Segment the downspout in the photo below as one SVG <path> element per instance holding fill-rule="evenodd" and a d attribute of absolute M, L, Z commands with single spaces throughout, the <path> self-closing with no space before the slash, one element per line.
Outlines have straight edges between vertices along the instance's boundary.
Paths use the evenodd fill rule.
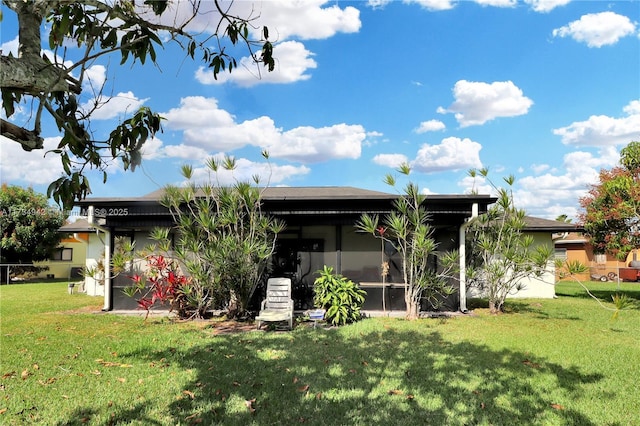
<path fill-rule="evenodd" d="M 460 227 L 459 232 L 459 265 L 460 269 L 459 278 L 459 308 L 461 312 L 466 313 L 468 312 L 466 304 L 466 230 L 470 221 L 478 216 L 478 203 L 473 203 L 472 208 L 471 217 L 467 218 Z"/>
<path fill-rule="evenodd" d="M 112 293 L 111 270 L 111 234 L 110 230 L 96 223 L 94 213 L 94 206 L 90 205 L 88 208 L 88 223 L 98 231 L 105 233 L 104 246 L 105 253 L 104 258 L 105 277 L 104 278 L 104 302 L 102 311 L 108 311 L 112 310 Z"/>

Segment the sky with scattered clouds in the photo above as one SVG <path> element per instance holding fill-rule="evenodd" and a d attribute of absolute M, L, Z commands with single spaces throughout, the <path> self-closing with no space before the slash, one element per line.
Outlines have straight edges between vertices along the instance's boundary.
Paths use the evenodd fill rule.
<path fill-rule="evenodd" d="M 633 140 L 640 140 L 640 3 L 636 1 L 522 0 L 286 1 L 235 1 L 233 10 L 244 17 L 254 13 L 257 26 L 268 25 L 277 65 L 274 73 L 260 72 L 245 58 L 239 61 L 239 69 L 214 77 L 200 62 L 191 60 L 175 45 L 168 42 L 159 54 L 158 66 L 121 65 L 117 55 L 98 60 L 89 70 L 81 102 L 88 108 L 95 104 L 96 88 L 106 85 L 99 102 L 107 102 L 94 114 L 91 127 L 96 135 L 105 134 L 128 114 L 144 104 L 164 116 L 163 131 L 145 145 L 142 168 L 125 173 L 117 163 L 110 167 L 106 185 L 98 174 L 90 174 L 93 196 L 141 196 L 169 183 L 180 183 L 180 165 L 192 164 L 198 177 L 207 177 L 206 158 L 233 155 L 237 160 L 236 171 L 218 176 L 221 182 L 260 175 L 273 186 L 351 186 L 394 193 L 382 180 L 403 162 L 412 165 L 411 179 L 427 193 L 458 194 L 490 191 L 488 184 L 468 177 L 468 169 L 489 167 L 491 177 L 498 185 L 504 176 L 515 175 L 515 203 L 532 215 L 552 219 L 562 214 L 575 218 L 579 210 L 578 200 L 596 180 L 599 169 L 617 165 L 620 149 Z M 1 182 L 29 186 L 41 191 L 62 173 L 59 158 L 41 151 L 25 152 L 15 143 L 3 139 L 0 143 Z M 12 12 L 4 8 L 0 46 L 4 54 L 17 51 L 17 26 Z M 207 33 L 215 23 L 210 12 L 191 22 L 190 29 Z M 60 138 L 53 125 L 44 127 L 45 150 L 55 148 Z M 165 18 L 171 22 L 185 18 L 187 2 L 178 3 Z M 28 104 L 11 118 L 19 125 L 29 121 Z M 261 156 L 262 149 L 270 153 L 269 164 Z"/>

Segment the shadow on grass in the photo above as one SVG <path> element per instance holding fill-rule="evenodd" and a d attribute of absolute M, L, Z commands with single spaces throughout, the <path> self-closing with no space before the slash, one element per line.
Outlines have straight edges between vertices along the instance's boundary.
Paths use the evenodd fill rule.
<path fill-rule="evenodd" d="M 162 423 L 151 418 L 145 414 L 148 408 L 145 403 L 139 403 L 133 407 L 125 410 L 121 410 L 114 414 L 106 421 L 102 424 L 108 425 L 129 424 L 132 420 L 145 425 L 162 425 Z M 57 426 L 80 426 L 90 424 L 90 419 L 96 414 L 97 414 L 95 410 L 80 408 L 73 412 L 73 414 L 69 417 L 74 420 L 58 423 Z"/>
<path fill-rule="evenodd" d="M 314 329 L 301 327 L 290 333 L 250 332 L 205 338 L 202 344 L 189 348 L 152 349 L 121 355 L 151 364 L 164 362 L 192 372 L 194 380 L 184 384 L 183 394 L 157 396 L 171 401 L 169 411 L 174 424 L 223 424 L 228 425 L 305 423 L 310 424 L 534 424 L 554 423 L 589 425 L 594 423 L 578 411 L 566 406 L 580 395 L 581 384 L 598 382 L 602 376 L 582 374 L 577 368 L 568 368 L 525 353 L 505 349 L 497 351 L 475 343 L 447 341 L 424 320 L 424 330 L 409 329 L 398 321 L 361 324 L 342 329 Z M 129 420 L 139 419 L 133 411 Z M 120 415 L 118 420 L 125 421 L 128 417 Z"/>

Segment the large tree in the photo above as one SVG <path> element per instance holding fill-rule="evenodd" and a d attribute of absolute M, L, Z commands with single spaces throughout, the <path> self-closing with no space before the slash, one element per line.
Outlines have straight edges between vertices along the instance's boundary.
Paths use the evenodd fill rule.
<path fill-rule="evenodd" d="M 583 209 L 580 219 L 588 236 L 596 252 L 613 254 L 621 260 L 625 259 L 631 250 L 640 247 L 640 142 L 633 141 L 621 150 L 620 165 L 611 169 L 600 170 L 599 182 L 591 187 L 587 195 L 580 199 L 580 203 Z"/>
<path fill-rule="evenodd" d="M 174 42 L 184 50 L 185 56 L 203 61 L 215 76 L 226 70 L 231 71 L 238 66 L 231 51 L 238 52 L 234 45 L 244 46 L 255 63 L 264 65 L 268 71 L 274 70 L 273 47 L 269 40 L 267 27 L 260 29 L 260 40 L 252 40 L 252 23 L 256 16 L 240 17 L 231 13 L 231 2 L 190 0 L 178 4 L 169 0 L 79 0 L 1 0 L 7 8 L 16 13 L 19 27 L 19 48 L 17 57 L 3 52 L 0 59 L 0 87 L 2 91 L 2 108 L 7 119 L 1 118 L 1 134 L 29 151 L 43 148 L 42 128 L 45 120 L 53 120 L 63 137 L 54 152 L 61 160 L 65 175 L 50 185 L 48 192 L 58 202 L 69 208 L 75 199 L 80 199 L 90 193 L 89 183 L 84 173 L 87 168 L 102 170 L 105 181 L 107 160 L 120 158 L 125 169 L 134 169 L 141 159 L 140 150 L 145 141 L 161 129 L 161 117 L 145 106 L 134 112 L 107 135 L 94 135 L 90 126 L 91 115 L 103 105 L 102 87 L 93 88 L 97 93 L 94 104 L 87 109 L 79 100 L 89 67 L 105 55 L 120 53 L 120 63 L 156 63 L 157 51 L 164 43 Z M 17 108 L 31 110 L 27 122 L 19 124 L 9 121 Z M 211 21 L 206 30 L 193 30 L 190 24 L 205 15 Z M 53 54 L 42 54 L 45 23 L 48 31 L 48 47 Z M 183 15 L 185 5 L 190 5 L 189 14 Z"/>
<path fill-rule="evenodd" d="M 59 245 L 61 236 L 58 230 L 64 223 L 65 218 L 61 211 L 48 205 L 46 197 L 42 194 L 37 193 L 31 188 L 3 185 L 0 189 L 0 262 L 14 264 L 45 260 L 49 258 L 55 248 Z M 3 268 L 1 276 L 5 278 L 6 269 Z"/>

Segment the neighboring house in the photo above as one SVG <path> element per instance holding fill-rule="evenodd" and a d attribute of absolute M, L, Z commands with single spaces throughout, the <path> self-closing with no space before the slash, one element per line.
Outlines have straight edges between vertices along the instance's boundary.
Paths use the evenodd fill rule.
<path fill-rule="evenodd" d="M 80 219 L 75 222 L 63 225 L 58 231 L 64 235 L 59 246 L 53 253 L 50 260 L 33 263 L 40 267 L 47 267 L 48 269 L 41 271 L 38 275 L 39 278 L 57 279 L 66 279 L 70 281 L 82 281 L 82 270 L 85 265 L 89 239 L 89 233 L 93 232 L 86 219 Z"/>
<path fill-rule="evenodd" d="M 577 261 L 589 268 L 589 271 L 581 274 L 576 274 L 575 278 L 584 281 L 594 280 L 597 281 L 617 281 L 619 276 L 622 280 L 629 281 L 634 281 L 638 279 L 638 264 L 632 263 L 640 261 L 640 249 L 632 250 L 628 255 L 624 262 L 620 261 L 610 254 L 597 254 L 593 252 L 593 247 L 586 236 L 581 233 L 575 232 L 571 232 L 559 236 L 555 241 L 555 246 L 556 258 L 570 262 Z M 636 265 L 635 269 L 631 265 Z"/>
<path fill-rule="evenodd" d="M 263 211 L 284 221 L 288 227 L 278 237 L 277 251 L 274 255 L 271 276 L 292 277 L 295 306 L 297 310 L 311 308 L 315 272 L 326 265 L 358 283 L 367 291 L 365 310 L 382 310 L 382 295 L 385 295 L 387 309 L 404 311 L 404 301 L 400 263 L 397 253 L 385 252 L 391 268 L 383 286 L 379 270 L 381 262 L 381 242 L 370 235 L 357 232 L 354 226 L 363 213 L 383 215 L 392 211 L 394 201 L 398 195 L 349 187 L 269 187 L 263 193 Z M 155 227 L 170 227 L 174 224 L 168 210 L 159 203 L 163 189 L 139 198 L 90 198 L 77 203 L 88 213 L 89 221 L 99 231 L 94 242 L 102 238 L 105 244 L 98 249 L 89 247 L 87 262 L 110 264 L 110 255 L 118 237 L 129 238 L 139 249 L 149 244 L 148 232 Z M 486 195 L 428 195 L 423 205 L 430 213 L 440 251 L 456 249 L 464 251 L 464 228 L 467 221 L 474 216 L 485 212 L 496 199 Z M 107 277 L 105 285 L 87 280 L 86 287 L 88 294 L 105 294 L 104 310 L 136 308 L 136 303 L 122 293 L 122 289 L 130 284 L 129 277 L 122 275 L 117 277 Z M 527 231 L 535 233 L 541 244 L 552 244 L 551 233 L 573 230 L 576 226 L 554 221 L 537 222 L 533 218 Z M 445 302 L 447 309 L 466 310 L 467 287 L 462 273 L 461 280 L 453 283 L 460 291 Z M 531 297 L 553 297 L 554 272 L 551 266 L 544 290 L 534 290 L 539 283 L 526 284 Z M 434 258 L 434 267 L 439 266 Z"/>

